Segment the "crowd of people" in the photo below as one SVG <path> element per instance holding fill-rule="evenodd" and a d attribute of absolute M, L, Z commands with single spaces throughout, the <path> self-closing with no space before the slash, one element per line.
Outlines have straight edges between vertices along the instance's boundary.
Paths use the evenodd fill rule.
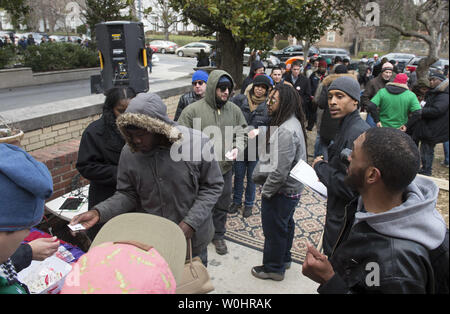
<path fill-rule="evenodd" d="M 293 62 L 289 70 L 283 65 L 273 68 L 268 76 L 261 60 L 254 60 L 239 93 L 232 77 L 221 69 L 209 73 L 199 70 L 192 75 L 192 90 L 181 97 L 173 120 L 168 116 L 166 104 L 154 93 L 136 93 L 130 88 L 114 88 L 107 92 L 102 117 L 87 127 L 81 139 L 77 167 L 82 176 L 90 180 L 89 210 L 73 219 L 70 224 L 83 224 L 92 239 L 104 223 L 123 213 L 137 211 L 160 216 L 175 222 L 192 243 L 192 254 L 208 265 L 207 245 L 212 242 L 217 253 L 223 256 L 229 252 L 225 238 L 227 214 L 241 212 L 244 220 L 255 214 L 256 187 L 261 186 L 261 221 L 265 239 L 261 265 L 256 265 L 248 271 L 256 278 L 282 281 L 292 262 L 291 251 L 294 235 L 294 212 L 302 197 L 304 185 L 288 174 L 299 161 L 308 161 L 308 153 L 315 154 L 311 165 L 328 191 L 322 253 L 309 244 L 302 274 L 321 284 L 318 293 L 448 293 L 448 227 L 436 208 L 438 189 L 433 180 L 416 174 L 431 176 L 435 144 L 448 142 L 448 74 L 432 72 L 427 81 L 419 81 L 410 88 L 406 74 L 396 73 L 391 62 L 377 62 L 370 68 L 351 69 L 349 60 L 317 58 L 311 61 L 305 70 L 300 62 Z M 11 203 L 18 204 L 20 197 L 10 198 L 0 206 L 0 244 L 9 248 L 1 257 L 0 279 L 9 289 L 18 282 L 5 275 L 4 267 L 14 268 L 12 257 L 30 226 L 38 223 L 43 213 L 43 200 L 51 194 L 47 172 L 45 168 L 35 175 L 43 178 L 28 188 L 38 190 L 28 197 L 39 202 L 39 212 L 32 206 L 19 206 L 31 219 L 22 222 Z M 10 170 L 11 164 L 2 158 L 0 162 L 1 198 L 20 190 L 22 174 Z M 0 143 L 5 156 L 25 158 L 28 167 L 40 168 L 24 150 Z M 308 134 L 316 126 L 317 131 L 313 153 L 308 151 Z M 369 265 L 375 264 L 381 269 L 374 281 L 366 280 L 370 274 Z M 369 73 L 380 73 L 371 79 Z"/>
<path fill-rule="evenodd" d="M 28 34 L 27 37 L 23 35 L 17 40 L 11 32 L 11 36 L 6 35 L 1 38 L 0 36 L 0 48 L 11 46 L 18 47 L 22 51 L 26 50 L 28 46 L 33 46 L 38 44 L 55 43 L 58 41 L 54 38 L 43 36 L 41 36 L 40 42 L 36 42 L 36 41 L 32 34 Z M 82 40 L 82 39 L 73 40 L 69 35 L 66 42 L 76 44 L 86 48 L 89 46 L 89 39 Z"/>

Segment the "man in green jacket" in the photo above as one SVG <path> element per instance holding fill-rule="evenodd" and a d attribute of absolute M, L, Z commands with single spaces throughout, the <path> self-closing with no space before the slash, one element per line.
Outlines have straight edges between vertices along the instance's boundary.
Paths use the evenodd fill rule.
<path fill-rule="evenodd" d="M 228 252 L 224 238 L 227 215 L 231 202 L 232 186 L 232 160 L 236 159 L 238 152 L 243 152 L 247 143 L 247 125 L 246 120 L 239 107 L 233 103 L 229 101 L 234 87 L 233 79 L 227 72 L 220 70 L 215 70 L 210 73 L 204 98 L 191 104 L 183 110 L 179 118 L 178 123 L 185 126 L 202 131 L 213 140 L 215 153 L 224 179 L 224 186 L 222 194 L 218 201 L 215 205 L 213 211 L 213 220 L 215 231 L 213 242 L 217 253 L 222 255 Z"/>
<path fill-rule="evenodd" d="M 405 131 L 417 121 L 420 117 L 421 107 L 417 97 L 412 91 L 410 91 L 407 85 L 408 78 L 406 74 L 401 73 L 397 75 L 393 83 L 387 83 L 385 87 L 379 90 L 369 103 L 368 106 L 369 111 L 378 127 L 387 127 L 396 128 Z"/>

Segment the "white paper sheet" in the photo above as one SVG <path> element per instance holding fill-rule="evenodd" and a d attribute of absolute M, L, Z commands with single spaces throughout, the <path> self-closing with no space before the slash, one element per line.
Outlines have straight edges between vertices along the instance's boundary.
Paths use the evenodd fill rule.
<path fill-rule="evenodd" d="M 314 169 L 304 161 L 300 160 L 290 172 L 290 176 L 302 183 L 310 187 L 314 191 L 323 197 L 327 199 L 327 189 L 324 184 L 320 182 Z"/>

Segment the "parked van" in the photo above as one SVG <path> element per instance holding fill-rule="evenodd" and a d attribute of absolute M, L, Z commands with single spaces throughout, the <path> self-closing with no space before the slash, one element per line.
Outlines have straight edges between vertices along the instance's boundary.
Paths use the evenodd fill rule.
<path fill-rule="evenodd" d="M 350 55 L 350 54 L 346 49 L 338 48 L 319 48 L 320 54 L 320 56 L 326 59 L 329 58 L 333 61 L 336 56 L 340 56 L 343 59 L 347 58 L 347 59 L 351 60 Z"/>

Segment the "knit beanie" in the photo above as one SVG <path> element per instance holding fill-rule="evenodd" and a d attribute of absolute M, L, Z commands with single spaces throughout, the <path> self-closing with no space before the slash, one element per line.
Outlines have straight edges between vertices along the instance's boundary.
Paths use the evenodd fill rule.
<path fill-rule="evenodd" d="M 338 90 L 342 91 L 351 97 L 359 102 L 360 100 L 360 93 L 361 93 L 359 84 L 356 80 L 352 78 L 347 76 L 343 76 L 336 79 L 332 82 L 328 89 L 328 91 L 334 90 Z"/>
<path fill-rule="evenodd" d="M 323 59 L 319 61 L 319 67 L 322 67 L 326 68 L 327 66 L 327 62 Z"/>
<path fill-rule="evenodd" d="M 267 90 L 271 88 L 273 85 L 272 81 L 267 75 L 263 74 L 259 74 L 258 76 L 257 74 L 253 80 L 253 86 L 261 85 L 265 85 Z"/>
<path fill-rule="evenodd" d="M 42 163 L 37 161 L 30 155 L 19 147 L 8 144 L 0 144 L 0 231 L 16 231 L 30 228 L 38 224 L 43 217 L 45 200 L 51 196 L 53 192 L 53 184 L 51 175 L 46 166 Z"/>
<path fill-rule="evenodd" d="M 200 80 L 205 82 L 206 84 L 208 80 L 208 75 L 205 71 L 201 70 L 197 70 L 193 75 L 192 78 L 192 82 L 198 81 Z"/>
<path fill-rule="evenodd" d="M 335 73 L 337 74 L 341 74 L 348 73 L 347 67 L 343 64 L 341 64 L 335 67 Z"/>
<path fill-rule="evenodd" d="M 232 83 L 229 78 L 225 75 L 224 75 L 222 76 L 221 76 L 217 84 L 218 86 L 221 85 L 230 85 L 231 87 Z"/>
<path fill-rule="evenodd" d="M 382 71 L 380 72 L 383 72 L 387 70 L 391 70 L 392 71 L 393 69 L 393 65 L 389 62 L 385 62 L 387 63 L 384 63 L 382 67 Z"/>
<path fill-rule="evenodd" d="M 403 84 L 407 84 L 408 78 L 408 76 L 404 73 L 400 73 L 398 74 L 397 74 L 393 82 L 396 83 Z"/>
<path fill-rule="evenodd" d="M 429 76 L 430 80 L 431 78 L 435 78 L 441 81 L 445 81 L 447 79 L 446 76 L 441 73 L 437 71 L 432 71 L 430 75 Z"/>

